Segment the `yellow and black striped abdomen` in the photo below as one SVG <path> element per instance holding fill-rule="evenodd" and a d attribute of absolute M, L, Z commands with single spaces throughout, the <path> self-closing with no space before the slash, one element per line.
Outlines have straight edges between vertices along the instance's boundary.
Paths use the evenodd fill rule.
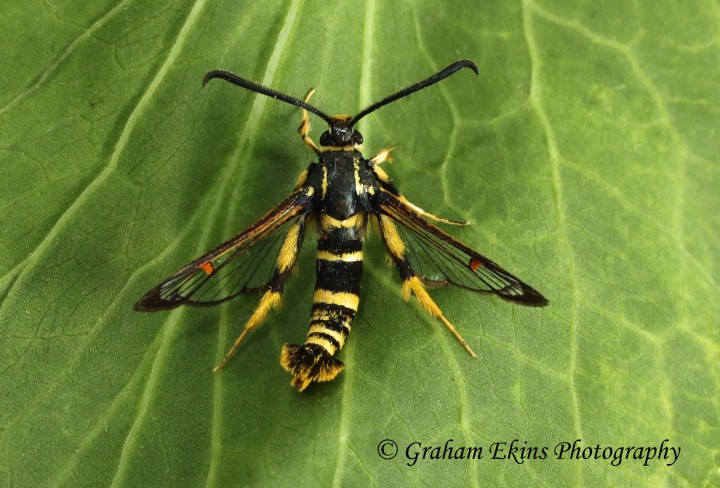
<path fill-rule="evenodd" d="M 316 288 L 313 300 L 311 322 L 306 343 L 315 343 L 322 346 L 332 355 L 342 348 L 349 333 L 353 319 L 358 307 L 362 273 L 362 240 L 344 241 L 345 249 L 337 253 L 321 248 L 318 251 L 316 271 Z M 319 247 L 325 244 L 321 241 Z"/>
<path fill-rule="evenodd" d="M 303 345 L 284 345 L 281 358 L 281 363 L 285 369 L 294 375 L 292 384 L 301 391 L 313 381 L 330 381 L 345 368 L 343 363 L 334 357 L 344 345 L 351 329 L 353 319 L 358 308 L 362 274 L 362 253 L 363 237 L 366 221 L 366 214 L 360 213 L 345 220 L 337 220 L 325 214 L 320 216 L 321 236 L 319 240 L 316 265 L 316 282 L 310 322 L 306 340 Z"/>

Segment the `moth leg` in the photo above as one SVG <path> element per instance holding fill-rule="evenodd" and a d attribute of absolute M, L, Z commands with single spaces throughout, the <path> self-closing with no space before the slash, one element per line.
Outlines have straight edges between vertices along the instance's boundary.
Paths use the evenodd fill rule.
<path fill-rule="evenodd" d="M 397 145 L 391 146 L 390 148 L 384 149 L 374 156 L 369 160 L 371 164 L 377 165 L 381 164 L 385 162 L 392 162 L 394 157 L 389 153 L 397 147 Z"/>
<path fill-rule="evenodd" d="M 408 201 L 406 198 L 399 194 L 398 199 L 419 216 L 423 217 L 439 222 L 451 225 L 460 226 L 466 226 L 471 223 L 467 221 L 457 221 L 443 218 L 432 214 L 425 211 L 424 210 Z"/>
<path fill-rule="evenodd" d="M 380 230 L 388 251 L 397 266 L 403 281 L 402 289 L 403 297 L 406 301 L 409 301 L 411 292 L 415 294 L 423 308 L 431 317 L 439 319 L 455 337 L 473 358 L 477 358 L 477 356 L 453 325 L 447 320 L 441 310 L 428 294 L 423 284 L 410 266 L 404 256 L 405 250 L 405 246 L 394 224 L 390 218 L 379 213 L 378 218 Z"/>
<path fill-rule="evenodd" d="M 304 217 L 300 217 L 289 229 L 278 254 L 271 287 L 263 294 L 257 307 L 247 322 L 243 331 L 238 337 L 222 360 L 213 370 L 214 373 L 223 368 L 250 331 L 260 325 L 265 319 L 269 311 L 279 306 L 281 302 L 282 288 L 289 277 L 295 265 L 304 237 Z"/>
<path fill-rule="evenodd" d="M 307 147 L 317 154 L 321 153 L 317 146 L 309 135 L 310 129 L 310 123 L 307 110 L 302 109 L 302 117 L 300 126 L 298 128 L 298 132 L 303 141 Z M 305 103 L 308 103 L 311 97 L 316 91 L 313 87 L 307 94 L 304 100 Z"/>
<path fill-rule="evenodd" d="M 381 151 L 370 159 L 371 166 L 374 173 L 384 184 L 394 188 L 388 175 L 379 165 L 386 161 L 391 162 L 393 157 L 389 153 L 398 146 L 393 146 Z M 470 225 L 468 221 L 457 221 L 443 218 L 432 214 L 425 211 L 419 207 L 413 204 L 401 195 L 397 194 L 397 189 L 393 190 L 397 195 L 398 199 L 408 207 L 412 211 L 418 215 L 435 221 L 451 225 L 462 226 Z"/>
<path fill-rule="evenodd" d="M 223 368 L 243 340 L 250 331 L 262 323 L 270 310 L 277 307 L 281 301 L 281 290 L 274 290 L 272 289 L 265 292 L 260 301 L 257 307 L 246 324 L 244 330 L 235 341 L 232 346 L 223 359 L 212 371 L 216 372 Z"/>
<path fill-rule="evenodd" d="M 437 305 L 430 297 L 423 284 L 417 276 L 411 276 L 403 280 L 403 297 L 405 301 L 409 301 L 411 291 L 415 294 L 424 309 L 431 317 L 440 319 L 443 323 L 472 357 L 476 359 L 477 356 L 453 325 L 446 319 L 441 310 Z"/>

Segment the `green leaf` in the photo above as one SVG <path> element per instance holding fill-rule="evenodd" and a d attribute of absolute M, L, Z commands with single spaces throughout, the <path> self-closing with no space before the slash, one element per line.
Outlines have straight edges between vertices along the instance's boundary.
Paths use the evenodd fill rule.
<path fill-rule="evenodd" d="M 717 2 L 490 2 L 265 2 L 114 1 L 6 3 L 0 12 L 0 131 L 0 486 L 288 486 L 687 485 L 719 485 L 720 273 L 716 258 L 720 238 L 719 49 Z M 219 307 L 141 314 L 131 308 L 140 296 L 164 277 L 252 222 L 288 194 L 299 172 L 314 159 L 295 133 L 301 114 L 293 107 L 217 81 L 200 90 L 203 73 L 222 67 L 297 97 L 316 86 L 315 105 L 331 113 L 350 113 L 461 58 L 479 63 L 480 79 L 467 70 L 362 120 L 367 156 L 396 143 L 395 164 L 385 168 L 409 200 L 436 214 L 470 220 L 473 226 L 448 230 L 540 290 L 551 302 L 546 309 L 525 308 L 448 287 L 431 294 L 480 357 L 473 361 L 441 324 L 401 298 L 397 271 L 387 268 L 376 232 L 369 238 L 360 312 L 341 358 L 348 366 L 338 380 L 296 393 L 278 362 L 280 346 L 305 337 L 313 285 L 313 240 L 307 243 L 297 277 L 288 285 L 283 307 L 249 338 L 222 372 L 211 373 L 249 317 L 257 300 L 249 296 Z M 555 445 L 577 439 L 594 448 L 680 446 L 679 460 L 632 460 L 556 460 Z M 548 447 L 546 459 L 491 459 L 491 444 L 516 440 L 524 449 Z M 435 459 L 449 439 L 453 447 L 483 446 L 482 460 Z M 378 443 L 392 438 L 400 449 L 392 461 L 379 458 Z M 437 447 L 411 467 L 411 456 L 420 447 Z M 323 125 L 314 117 L 314 138 Z"/>

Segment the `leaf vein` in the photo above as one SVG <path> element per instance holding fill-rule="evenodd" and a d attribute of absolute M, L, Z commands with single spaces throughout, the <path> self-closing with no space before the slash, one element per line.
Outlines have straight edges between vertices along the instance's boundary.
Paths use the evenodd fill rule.
<path fill-rule="evenodd" d="M 545 134 L 548 148 L 548 154 L 556 203 L 559 244 L 565 255 L 568 263 L 568 271 L 572 300 L 572 312 L 570 326 L 570 356 L 568 370 L 568 379 L 574 422 L 575 435 L 582 439 L 582 424 L 577 387 L 575 383 L 575 377 L 577 373 L 578 343 L 578 314 L 579 296 L 577 270 L 573 248 L 566 227 L 566 207 L 561 169 L 561 158 L 553 129 L 542 104 L 542 93 L 540 87 L 541 65 L 538 46 L 536 42 L 532 16 L 533 16 L 534 5 L 531 0 L 523 0 L 522 7 L 523 30 L 529 53 L 531 73 L 531 86 L 529 98 L 530 103 L 537 115 Z M 577 481 L 583 485 L 583 472 L 581 466 L 578 462 L 576 469 Z"/>

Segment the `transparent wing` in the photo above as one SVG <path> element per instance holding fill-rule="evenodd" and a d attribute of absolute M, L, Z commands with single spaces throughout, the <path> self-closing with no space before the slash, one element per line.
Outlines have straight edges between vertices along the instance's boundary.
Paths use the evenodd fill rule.
<path fill-rule="evenodd" d="M 389 217 L 397 224 L 397 231 L 405 245 L 404 258 L 417 276 L 427 283 L 439 285 L 453 284 L 477 292 L 495 294 L 506 300 L 529 306 L 545 306 L 548 302 L 541 294 L 495 263 L 428 222 L 417 214 L 397 197 L 386 191 L 381 191 L 379 211 Z"/>
<path fill-rule="evenodd" d="M 193 261 L 176 272 L 147 293 L 135 306 L 136 310 L 149 311 L 166 309 L 184 305 L 202 306 L 218 304 L 239 295 L 261 291 L 286 278 L 286 273 L 278 273 L 276 262 L 286 239 L 295 239 L 287 245 L 301 247 L 304 228 L 304 219 L 310 208 L 310 197 L 305 190 L 299 190 L 284 200 L 256 222 L 218 247 Z"/>

